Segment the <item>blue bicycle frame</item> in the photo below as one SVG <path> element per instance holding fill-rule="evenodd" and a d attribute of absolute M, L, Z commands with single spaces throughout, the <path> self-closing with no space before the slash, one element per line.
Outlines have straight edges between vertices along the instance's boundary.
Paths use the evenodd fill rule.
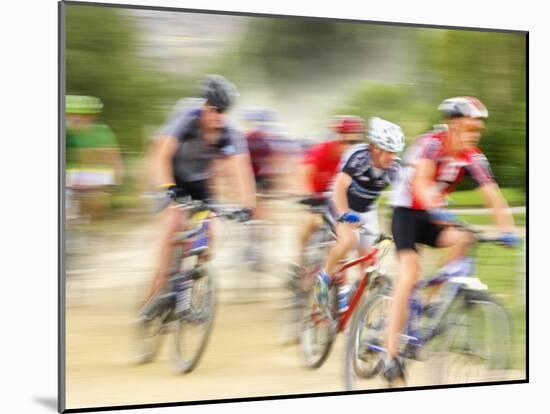
<path fill-rule="evenodd" d="M 470 277 L 473 275 L 475 267 L 475 257 L 469 257 L 462 261 L 456 270 L 444 273 L 438 273 L 426 280 L 422 280 L 417 283 L 409 301 L 409 311 L 406 326 L 406 331 L 405 336 L 407 340 L 404 347 L 400 352 L 400 356 L 408 357 L 427 342 L 435 337 L 437 333 L 440 320 L 451 304 L 462 289 L 461 283 L 450 283 L 449 278 L 460 276 Z M 418 294 L 418 291 L 431 286 L 445 284 L 448 286 L 444 303 L 437 315 L 436 322 L 429 327 L 422 330 L 419 327 L 420 323 L 420 319 L 425 308 Z M 374 344 L 368 343 L 367 349 L 374 352 L 387 352 L 384 347 Z"/>

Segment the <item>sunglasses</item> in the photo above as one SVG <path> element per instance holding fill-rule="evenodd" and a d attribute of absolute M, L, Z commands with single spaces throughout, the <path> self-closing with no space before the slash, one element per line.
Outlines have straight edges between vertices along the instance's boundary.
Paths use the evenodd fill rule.
<path fill-rule="evenodd" d="M 212 110 L 219 114 L 223 113 L 227 110 L 225 108 L 221 108 L 211 104 L 208 105 L 212 108 Z"/>

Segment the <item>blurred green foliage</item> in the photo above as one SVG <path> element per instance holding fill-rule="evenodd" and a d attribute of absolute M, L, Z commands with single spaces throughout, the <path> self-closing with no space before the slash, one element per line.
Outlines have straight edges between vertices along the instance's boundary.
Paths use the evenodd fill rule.
<path fill-rule="evenodd" d="M 264 75 L 263 79 L 273 89 L 295 90 L 296 86 L 305 84 L 322 79 L 332 79 L 336 76 L 346 76 L 348 71 L 359 70 L 366 57 L 395 42 L 406 37 L 409 29 L 395 31 L 392 27 L 357 24 L 351 24 L 342 22 L 309 18 L 256 18 L 251 20 L 242 44 L 240 51 L 246 62 Z"/>
<path fill-rule="evenodd" d="M 461 95 L 474 95 L 488 105 L 490 116 L 480 145 L 488 157 L 498 182 L 502 186 L 526 189 L 526 129 L 525 38 L 524 34 L 416 28 L 342 22 L 303 18 L 250 18 L 239 43 L 228 42 L 228 47 L 216 56 L 209 56 L 204 66 L 210 72 L 223 74 L 236 83 L 240 89 L 242 84 L 266 91 L 283 104 L 305 87 L 323 94 L 323 84 L 344 79 L 352 75 L 359 80 L 346 100 L 330 113 L 319 115 L 319 120 L 335 113 L 349 113 L 366 117 L 381 116 L 401 125 L 409 141 L 439 121 L 436 107 L 443 98 Z M 131 18 L 118 9 L 78 5 L 68 5 L 66 22 L 67 94 L 87 94 L 101 98 L 105 105 L 102 117 L 112 127 L 125 153 L 142 153 L 145 136 L 165 119 L 167 112 L 176 100 L 193 94 L 194 82 L 202 73 L 193 74 L 193 79 L 162 71 L 158 62 L 140 53 L 140 45 L 146 44 L 147 40 Z"/>
<path fill-rule="evenodd" d="M 432 124 L 440 122 L 436 107 L 443 99 L 453 96 L 469 95 L 478 97 L 489 109 L 489 117 L 480 145 L 490 161 L 495 177 L 501 186 L 526 189 L 526 94 L 525 71 L 525 36 L 521 34 L 476 32 L 457 30 L 427 30 L 414 31 L 417 56 L 415 82 L 405 84 L 361 83 L 344 104 L 335 109 L 334 113 L 346 112 L 365 117 L 376 115 L 400 124 L 409 140 L 430 128 Z M 464 189 L 471 188 L 472 182 L 466 182 L 459 188 Z"/>
<path fill-rule="evenodd" d="M 526 362 L 525 356 L 526 348 L 526 326 L 525 303 L 526 299 L 525 284 L 525 252 L 520 249 L 509 249 L 495 245 L 485 244 L 477 247 L 476 253 L 477 263 L 477 274 L 483 283 L 487 284 L 491 293 L 506 310 L 511 324 L 511 335 L 509 368 L 516 369 L 524 369 Z"/>
<path fill-rule="evenodd" d="M 473 207 L 484 206 L 485 202 L 481 193 L 476 189 L 473 190 L 454 192 L 449 195 L 450 208 Z M 502 195 L 507 201 L 510 206 L 524 206 L 526 203 L 526 196 L 525 192 L 517 188 L 501 188 Z"/>
<path fill-rule="evenodd" d="M 119 10 L 113 8 L 78 5 L 66 5 L 66 94 L 98 96 L 105 104 L 101 117 L 114 131 L 120 146 L 125 153 L 142 151 L 147 133 L 146 126 L 156 127 L 166 116 L 166 108 L 174 104 L 176 100 L 189 93 L 190 84 L 187 80 L 161 71 L 145 58 L 139 55 L 140 34 L 132 21 Z"/>

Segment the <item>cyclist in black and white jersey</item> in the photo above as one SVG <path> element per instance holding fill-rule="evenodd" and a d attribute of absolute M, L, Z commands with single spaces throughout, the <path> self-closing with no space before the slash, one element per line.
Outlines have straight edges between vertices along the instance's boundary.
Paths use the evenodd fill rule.
<path fill-rule="evenodd" d="M 196 105 L 188 105 L 173 114 L 155 137 L 156 153 L 153 157 L 153 172 L 155 184 L 160 191 L 166 192 L 168 196 L 189 197 L 195 200 L 206 200 L 210 198 L 209 182 L 212 174 L 212 162 L 220 158 L 224 164 L 222 171 L 234 180 L 233 185 L 237 190 L 242 208 L 240 219 L 244 221 L 250 219 L 255 203 L 255 186 L 246 141 L 239 131 L 228 122 L 225 112 L 232 106 L 238 93 L 234 85 L 219 75 L 208 75 L 199 88 L 202 100 L 196 101 Z M 168 274 L 172 251 L 171 243 L 175 233 L 185 227 L 187 218 L 181 210 L 168 208 L 162 211 L 160 244 L 156 272 L 147 299 L 151 298 L 163 285 Z"/>
<path fill-rule="evenodd" d="M 378 216 L 376 206 L 376 202 L 382 192 L 396 177 L 400 167 L 396 155 L 404 149 L 404 136 L 399 126 L 379 118 L 372 118 L 368 120 L 367 137 L 371 143 L 355 145 L 343 157 L 333 187 L 334 191 L 330 206 L 331 213 L 337 220 L 337 242 L 331 249 L 325 266 L 318 276 L 317 291 L 317 298 L 322 307 L 328 303 L 328 287 L 332 275 L 337 269 L 338 261 L 342 259 L 353 249 L 359 245 L 359 254 L 366 254 L 374 241 L 374 235 L 378 233 Z M 338 310 L 343 313 L 348 307 L 346 287 L 340 285 L 338 296 Z M 369 234 L 359 235 L 357 231 L 359 226 L 365 227 Z"/>

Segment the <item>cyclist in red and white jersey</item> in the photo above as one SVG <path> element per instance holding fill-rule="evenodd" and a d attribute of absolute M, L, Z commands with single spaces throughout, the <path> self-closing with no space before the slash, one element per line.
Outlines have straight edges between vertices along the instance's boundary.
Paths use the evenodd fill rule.
<path fill-rule="evenodd" d="M 447 225 L 451 218 L 450 214 L 441 209 L 445 204 L 445 197 L 467 173 L 477 184 L 487 204 L 492 210 L 503 244 L 514 245 L 518 240 L 514 232 L 513 218 L 493 176 L 486 158 L 477 146 L 488 110 L 478 99 L 470 97 L 457 97 L 444 100 L 438 109 L 443 113 L 446 127 L 437 129 L 419 137 L 405 154 L 399 178 L 392 193 L 391 202 L 393 207 L 392 230 L 398 255 L 400 276 L 397 282 L 389 317 L 387 341 L 387 353 L 383 363 L 383 375 L 390 382 L 404 379 L 403 367 L 397 358 L 400 333 L 407 317 L 409 297 L 420 276 L 420 259 L 417 249 L 417 243 L 440 248 L 449 247 L 449 255 L 441 272 L 458 264 L 465 255 L 467 248 L 474 240 L 471 234 Z"/>
<path fill-rule="evenodd" d="M 392 203 L 393 207 L 406 207 L 416 210 L 425 210 L 430 207 L 431 203 L 423 198 L 423 192 L 414 190 L 412 183 L 416 170 L 414 166 L 416 161 L 424 159 L 431 161 L 436 165 L 432 175 L 436 184 L 431 188 L 432 196 L 443 200 L 446 195 L 454 190 L 455 186 L 460 182 L 465 175 L 469 175 L 479 186 L 494 183 L 494 179 L 486 158 L 479 148 L 472 146 L 457 152 L 452 156 L 445 153 L 448 146 L 448 130 L 430 132 L 418 138 L 405 156 L 403 164 L 404 171 L 393 193 Z"/>

